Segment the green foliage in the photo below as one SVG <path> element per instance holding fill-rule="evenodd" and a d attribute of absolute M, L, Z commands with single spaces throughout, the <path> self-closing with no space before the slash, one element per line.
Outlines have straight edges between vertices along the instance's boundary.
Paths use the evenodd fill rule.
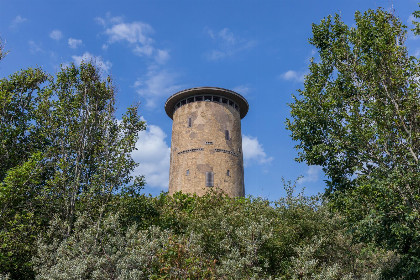
<path fill-rule="evenodd" d="M 97 228 L 102 222 L 102 217 L 116 192 L 138 194 L 143 184 L 143 177 L 134 178 L 129 174 L 137 165 L 131 157 L 140 130 L 145 128 L 144 122 L 140 120 L 137 106 L 130 107 L 119 122 L 115 117 L 114 91 L 110 77 L 103 81 L 98 69 L 89 63 L 82 63 L 79 68 L 73 65 L 61 69 L 54 79 L 38 69 L 31 69 L 19 72 L 6 79 L 0 81 L 0 217 L 0 272 L 9 272 L 12 279 L 29 279 L 33 277 L 31 258 L 36 250 L 35 242 L 38 234 L 46 228 L 53 214 L 67 222 L 67 236 L 71 234 L 77 211 L 87 211 L 95 219 Z"/>
<path fill-rule="evenodd" d="M 37 113 L 37 120 L 49 144 L 44 153 L 45 169 L 51 170 L 53 174 L 46 183 L 53 200 L 60 202 L 58 211 L 69 224 L 68 233 L 70 233 L 74 220 L 77 202 L 81 201 L 88 205 L 94 197 L 96 204 L 101 199 L 100 205 L 95 204 L 100 210 L 107 205 L 112 193 L 123 187 L 136 193 L 142 185 L 142 178 L 133 179 L 129 174 L 137 165 L 131 157 L 131 152 L 135 149 L 135 145 L 139 131 L 145 128 L 144 122 L 140 120 L 136 106 L 129 108 L 119 124 L 114 115 L 115 107 L 114 92 L 110 77 L 105 82 L 101 78 L 99 72 L 93 65 L 83 63 L 78 67 L 72 65 L 59 72 L 55 81 L 45 88 L 40 95 L 40 102 Z"/>
<path fill-rule="evenodd" d="M 38 136 L 38 128 L 34 125 L 35 111 L 38 102 L 37 97 L 43 84 L 49 77 L 40 69 L 30 69 L 32 68 L 15 73 L 7 79 L 0 79 L 0 182 L 4 179 L 8 170 L 26 161 L 31 154 L 41 148 L 42 144 Z"/>
<path fill-rule="evenodd" d="M 1 40 L 0 38 L 0 60 L 2 60 L 5 56 L 5 55 L 8 53 L 4 51 L 4 46 L 2 41 Z"/>
<path fill-rule="evenodd" d="M 175 235 L 170 230 L 162 230 L 157 227 L 152 226 L 145 230 L 140 230 L 134 225 L 123 231 L 117 216 L 111 215 L 105 219 L 103 225 L 98 228 L 95 221 L 90 220 L 82 215 L 75 225 L 74 234 L 65 239 L 67 226 L 57 219 L 44 238 L 40 240 L 39 253 L 35 260 L 37 275 L 36 279 L 194 279 L 207 278 L 212 272 L 207 266 L 211 267 L 211 263 L 203 256 L 203 252 L 196 243 L 196 237 L 193 233 L 187 236 Z M 62 243 L 56 242 L 61 239 Z"/>
<path fill-rule="evenodd" d="M 156 198 L 141 196 L 135 199 L 119 197 L 123 202 L 117 205 L 107 216 L 99 228 L 90 215 L 81 214 L 71 235 L 66 234 L 66 221 L 57 219 L 39 241 L 35 264 L 38 279 L 110 279 L 302 279 L 380 279 L 374 275 L 380 274 L 385 267 L 393 267 L 396 257 L 393 253 L 380 250 L 363 243 L 353 243 L 352 238 L 342 226 L 343 218 L 331 213 L 321 204 L 318 197 L 307 197 L 301 193 L 296 196 L 293 191 L 295 186 L 287 181 L 286 186 L 288 196 L 273 204 L 261 199 L 247 198 L 234 199 L 215 193 L 200 197 L 178 193 L 173 196 L 162 195 Z M 127 211 L 118 216 L 111 214 L 119 208 L 139 209 L 139 213 L 131 213 L 136 219 L 127 219 Z"/>
<path fill-rule="evenodd" d="M 294 97 L 294 103 L 290 104 L 292 120 L 287 120 L 287 127 L 292 133 L 292 138 L 298 142 L 299 156 L 298 161 L 304 161 L 310 165 L 321 165 L 328 178 L 326 195 L 331 199 L 331 206 L 345 214 L 350 225 L 361 240 L 375 241 L 379 245 L 401 253 L 401 262 L 391 276 L 417 280 L 420 274 L 420 250 L 419 220 L 420 206 L 420 125 L 419 64 L 416 58 L 409 56 L 404 45 L 406 27 L 392 14 L 379 9 L 355 14 L 355 27 L 349 27 L 342 22 L 339 16 L 325 18 L 321 23 L 313 25 L 313 36 L 309 42 L 318 49 L 319 61 L 312 60 L 309 68 L 310 74 L 306 77 L 304 89 L 299 91 L 299 97 Z"/>

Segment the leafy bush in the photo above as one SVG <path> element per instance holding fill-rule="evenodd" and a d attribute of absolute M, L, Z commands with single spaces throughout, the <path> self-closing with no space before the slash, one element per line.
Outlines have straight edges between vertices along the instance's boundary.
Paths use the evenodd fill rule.
<path fill-rule="evenodd" d="M 308 197 L 302 194 L 294 195 L 294 185 L 286 181 L 287 196 L 274 203 L 258 198 L 230 198 L 219 193 L 213 193 L 200 197 L 178 193 L 173 196 L 163 194 L 156 198 L 143 196 L 135 197 L 119 196 L 112 213 L 108 213 L 102 222 L 98 223 L 97 218 L 87 213 L 81 214 L 75 224 L 73 233 L 68 236 L 66 222 L 56 218 L 48 230 L 38 241 L 38 253 L 34 260 L 38 279 L 260 279 L 379 279 L 385 267 L 391 267 L 399 260 L 397 255 L 360 242 L 356 243 L 344 226 L 343 218 L 330 212 L 318 196 Z M 130 213 L 123 211 L 119 214 L 119 207 L 126 209 L 139 209 L 139 213 L 131 213 L 135 218 L 129 220 Z"/>

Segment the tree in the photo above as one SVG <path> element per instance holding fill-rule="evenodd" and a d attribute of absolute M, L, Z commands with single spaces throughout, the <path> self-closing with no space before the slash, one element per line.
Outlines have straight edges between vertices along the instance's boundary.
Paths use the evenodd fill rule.
<path fill-rule="evenodd" d="M 115 116 L 115 94 L 111 78 L 101 79 L 100 70 L 90 63 L 82 63 L 79 68 L 73 65 L 61 69 L 54 80 L 39 69 L 22 71 L 0 81 L 0 116 L 2 120 L 0 127 L 1 144 L 0 169 L 0 272 L 10 272 L 13 279 L 27 279 L 33 277 L 31 258 L 35 250 L 35 241 L 38 233 L 45 229 L 54 215 L 60 217 L 67 226 L 66 234 L 71 235 L 77 214 L 82 212 L 95 218 L 96 226 L 99 227 L 113 194 L 117 192 L 128 192 L 137 195 L 143 184 L 143 177 L 133 178 L 131 173 L 137 165 L 131 155 L 138 137 L 138 132 L 146 128 L 138 113 L 138 106 L 131 106 L 119 121 Z"/>
<path fill-rule="evenodd" d="M 420 107 L 419 84 L 420 67 L 416 58 L 409 55 L 404 44 L 406 36 L 405 26 L 392 14 L 379 9 L 355 14 L 355 27 L 349 27 L 343 23 L 338 15 L 323 19 L 320 24 L 312 24 L 313 37 L 308 41 L 318 49 L 319 59 L 313 59 L 309 67 L 310 73 L 306 76 L 304 89 L 299 91 L 299 97 L 294 96 L 294 102 L 290 104 L 292 120 L 286 120 L 287 128 L 292 132 L 291 137 L 298 142 L 296 147 L 299 151 L 298 161 L 303 161 L 310 165 L 320 165 L 328 177 L 326 194 L 336 209 L 343 211 L 353 224 L 353 228 L 363 238 L 374 241 L 378 244 L 397 251 L 403 256 L 398 273 L 403 274 L 408 279 L 418 277 L 420 264 L 420 166 L 419 162 L 420 148 Z"/>
<path fill-rule="evenodd" d="M 33 246 L 27 245 L 35 240 L 37 231 L 42 223 L 43 218 L 39 216 L 33 217 L 43 205 L 38 198 L 38 193 L 40 189 L 41 174 L 35 163 L 42 157 L 38 152 L 42 150 L 43 142 L 40 136 L 39 130 L 34 121 L 37 104 L 37 96 L 43 85 L 47 80 L 49 76 L 39 69 L 28 69 L 13 74 L 7 79 L 0 80 L 0 245 L 0 271 L 7 272 L 19 271 L 19 275 L 24 279 L 31 277 L 30 258 L 34 251 Z"/>
<path fill-rule="evenodd" d="M 2 41 L 0 39 L 0 60 L 2 60 L 7 53 L 7 52 L 4 51 L 4 46 Z"/>
<path fill-rule="evenodd" d="M 48 144 L 42 164 L 45 170 L 52 170 L 53 174 L 46 183 L 53 201 L 59 202 L 59 212 L 69 225 L 68 233 L 70 233 L 75 217 L 77 202 L 82 200 L 87 203 L 101 199 L 97 207 L 101 212 L 107 203 L 111 194 L 117 191 L 122 187 L 127 187 L 137 193 L 143 182 L 141 177 L 133 179 L 131 173 L 137 165 L 131 157 L 131 153 L 135 148 L 138 132 L 146 128 L 138 113 L 138 106 L 130 107 L 119 122 L 115 117 L 115 95 L 110 76 L 103 82 L 97 68 L 89 63 L 82 63 L 79 68 L 74 65 L 61 69 L 55 81 L 45 88 L 40 94 L 40 102 L 38 107 L 36 119 Z"/>

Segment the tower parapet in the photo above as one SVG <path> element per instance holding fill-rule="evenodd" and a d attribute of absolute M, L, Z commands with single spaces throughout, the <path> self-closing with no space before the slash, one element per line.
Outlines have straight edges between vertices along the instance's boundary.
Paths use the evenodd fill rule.
<path fill-rule="evenodd" d="M 184 90 L 176 93 L 167 99 L 165 106 L 165 110 L 168 116 L 173 119 L 169 184 L 169 195 L 181 191 L 185 193 L 195 193 L 202 196 L 211 188 L 222 191 L 232 197 L 245 196 L 242 146 L 241 119 L 247 114 L 249 106 L 245 98 L 233 91 L 221 88 L 209 87 L 198 87 Z"/>

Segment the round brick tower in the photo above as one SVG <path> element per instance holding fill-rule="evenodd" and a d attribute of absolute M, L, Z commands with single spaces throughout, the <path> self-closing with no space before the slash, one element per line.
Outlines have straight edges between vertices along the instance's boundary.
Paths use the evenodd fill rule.
<path fill-rule="evenodd" d="M 167 99 L 165 106 L 165 110 L 168 116 L 173 119 L 169 185 L 169 195 L 181 191 L 185 193 L 195 193 L 202 196 L 211 188 L 221 191 L 232 197 L 245 196 L 242 146 L 241 119 L 247 114 L 249 106 L 245 98 L 233 91 L 221 88 L 209 87 L 198 87 L 184 90 L 176 93 Z"/>

